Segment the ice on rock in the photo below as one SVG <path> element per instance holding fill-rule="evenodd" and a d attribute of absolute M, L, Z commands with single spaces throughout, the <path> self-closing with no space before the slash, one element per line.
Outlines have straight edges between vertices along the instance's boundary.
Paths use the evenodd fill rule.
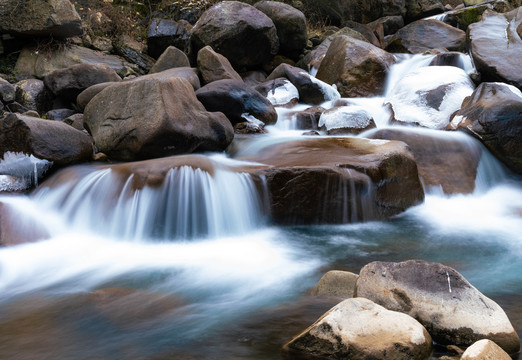
<path fill-rule="evenodd" d="M 324 127 L 328 130 L 347 128 L 353 128 L 362 129 L 368 127 L 372 118 L 370 114 L 361 106 L 353 105 L 355 106 L 343 106 L 332 109 L 322 113 L 318 123 L 319 127 Z"/>
<path fill-rule="evenodd" d="M 12 179 L 5 177 L 2 178 L 2 186 L 11 183 L 13 184 L 12 188 L 8 186 L 8 189 L 4 189 L 4 191 L 14 190 L 21 190 L 20 187 L 22 184 L 26 184 L 26 189 L 32 185 L 38 186 L 38 179 L 54 164 L 50 161 L 39 159 L 32 155 L 28 155 L 23 153 L 11 152 L 6 152 L 3 156 L 3 160 L 0 160 L 0 175 L 8 176 L 20 179 L 20 181 L 12 183 Z"/>
<path fill-rule="evenodd" d="M 330 85 L 316 78 L 305 72 L 301 72 L 300 74 L 303 74 L 309 77 L 311 81 L 319 86 L 321 90 L 324 95 L 325 101 L 330 101 L 335 100 L 341 98 L 340 94 L 339 93 L 334 85 Z"/>
<path fill-rule="evenodd" d="M 417 69 L 408 74 L 398 82 L 390 93 L 386 101 L 392 105 L 396 122 L 436 129 L 443 129 L 449 122 L 450 116 L 461 107 L 462 101 L 473 92 L 474 86 L 466 72 L 460 68 L 449 66 L 430 66 Z"/>
<path fill-rule="evenodd" d="M 283 86 L 279 86 L 268 92 L 267 98 L 273 106 L 280 105 L 284 105 L 289 103 L 295 99 L 299 100 L 299 96 L 298 89 L 289 81 L 285 80 Z"/>

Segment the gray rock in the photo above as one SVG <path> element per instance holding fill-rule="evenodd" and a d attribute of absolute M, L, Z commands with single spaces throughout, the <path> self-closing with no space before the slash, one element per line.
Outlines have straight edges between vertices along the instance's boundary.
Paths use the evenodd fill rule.
<path fill-rule="evenodd" d="M 191 26 L 186 20 L 175 21 L 167 19 L 162 19 L 156 18 L 152 20 L 148 30 L 147 40 L 148 52 L 153 58 L 158 58 L 169 46 L 173 46 L 183 51 L 187 51 L 189 41 Z"/>
<path fill-rule="evenodd" d="M 367 265 L 361 270 L 356 289 L 356 296 L 364 297 L 381 305 L 390 310 L 403 312 L 419 320 L 426 328 L 435 341 L 441 344 L 454 344 L 460 346 L 468 346 L 478 340 L 486 338 L 495 342 L 510 354 L 518 351 L 520 347 L 520 341 L 517 334 L 503 310 L 493 301 L 482 294 L 475 288 L 460 274 L 455 270 L 445 265 L 417 260 L 410 260 L 401 263 L 381 262 L 374 262 Z"/>
<path fill-rule="evenodd" d="M 74 102 L 80 93 L 91 86 L 101 83 L 110 82 L 116 82 L 122 80 L 115 71 L 106 65 L 82 64 L 78 64 L 62 69 L 56 70 L 44 77 L 44 82 L 47 88 L 51 90 L 56 96 L 64 98 L 72 102 Z"/>
<path fill-rule="evenodd" d="M 34 79 L 21 80 L 16 85 L 16 101 L 27 108 L 43 114 L 44 113 L 51 109 L 53 101 L 53 95 L 45 85 L 42 80 Z"/>
<path fill-rule="evenodd" d="M 83 111 L 87 105 L 92 99 L 95 96 L 100 92 L 107 87 L 112 85 L 116 83 L 117 82 L 106 82 L 90 86 L 79 94 L 76 99 L 76 102 L 79 108 Z"/>
<path fill-rule="evenodd" d="M 51 120 L 62 121 L 76 113 L 76 111 L 71 109 L 55 109 L 48 111 L 45 115 L 46 120 Z"/>
<path fill-rule="evenodd" d="M 388 360 L 425 359 L 431 354 L 432 339 L 424 327 L 413 318 L 404 314 L 387 310 L 369 300 L 361 298 L 345 300 L 331 309 L 312 325 L 285 345 L 283 349 L 291 354 L 307 355 L 327 359 L 363 359 Z"/>
<path fill-rule="evenodd" d="M 188 57 L 184 52 L 173 46 L 169 46 L 160 56 L 150 70 L 150 73 L 155 73 L 159 72 L 173 68 L 184 67 L 190 67 L 190 63 Z"/>
<path fill-rule="evenodd" d="M 5 0 L 0 3 L 0 33 L 8 33 L 16 35 L 42 36 L 63 37 L 70 37 L 82 35 L 83 31 L 80 17 L 69 0 Z"/>
<path fill-rule="evenodd" d="M 15 101 L 15 87 L 7 81 L 1 78 L 0 79 L 0 101 L 4 103 L 9 103 Z"/>

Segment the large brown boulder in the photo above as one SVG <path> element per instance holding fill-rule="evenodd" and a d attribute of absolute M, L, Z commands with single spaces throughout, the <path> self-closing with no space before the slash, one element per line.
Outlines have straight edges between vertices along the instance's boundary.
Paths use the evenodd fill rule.
<path fill-rule="evenodd" d="M 482 21 L 472 24 L 468 28 L 470 47 L 470 53 L 477 69 L 482 76 L 482 81 L 498 81 L 508 83 L 522 89 L 522 48 L 522 41 L 520 33 L 517 30 L 522 22 L 522 8 L 520 8 L 511 13 L 512 18 L 507 14 L 497 14 L 488 10 L 483 15 Z"/>
<path fill-rule="evenodd" d="M 461 130 L 479 139 L 490 151 L 513 171 L 522 174 L 522 123 L 521 119 L 522 109 L 522 95 L 521 91 L 510 85 L 499 83 L 482 83 L 471 95 L 465 99 L 460 110 L 454 116 L 448 128 Z"/>
<path fill-rule="evenodd" d="M 114 55 L 110 55 L 83 47 L 72 45 L 60 47 L 56 49 L 44 50 L 39 51 L 36 47 L 32 46 L 25 47 L 20 54 L 16 62 L 15 70 L 17 77 L 26 78 L 34 77 L 38 78 L 42 78 L 56 70 L 66 68 L 78 64 L 105 64 L 115 71 L 122 78 L 130 75 L 137 74 L 139 70 L 136 65 L 131 64 L 127 62 L 122 58 Z"/>
<path fill-rule="evenodd" d="M 460 108 L 465 97 L 471 95 L 474 89 L 474 84 L 464 70 L 451 66 L 429 66 L 419 68 L 410 72 L 399 81 L 388 94 L 386 102 L 390 104 L 393 115 L 392 122 L 402 124 L 419 126 L 434 129 L 443 129 L 448 125 L 451 115 Z"/>
<path fill-rule="evenodd" d="M 442 48 L 453 51 L 459 51 L 464 52 L 466 49 L 466 33 L 463 31 L 438 20 L 431 19 L 419 20 L 408 25 L 399 30 L 388 40 L 387 51 L 396 52 L 421 53 L 431 49 Z"/>
<path fill-rule="evenodd" d="M 222 113 L 208 113 L 196 97 L 192 85 L 186 80 L 174 77 L 153 77 L 163 73 L 144 76 L 141 80 L 116 83 L 104 89 L 89 102 L 84 111 L 84 124 L 93 137 L 98 151 L 105 153 L 111 158 L 125 161 L 166 156 L 197 151 L 223 151 L 233 139 L 233 127 Z"/>
<path fill-rule="evenodd" d="M 325 359 L 358 359 L 387 360 L 421 360 L 427 358 L 431 352 L 432 340 L 425 328 L 416 320 L 404 314 L 388 310 L 369 300 L 361 298 L 356 298 L 343 301 L 331 309 L 313 324 L 285 345 L 283 349 L 294 357 L 309 357 Z"/>
<path fill-rule="evenodd" d="M 414 154 L 417 163 L 419 174 L 425 187 L 441 187 L 445 194 L 470 193 L 474 191 L 478 165 L 482 152 L 478 142 L 464 136 L 454 136 L 447 132 L 438 132 L 425 130 L 402 128 L 391 128 L 387 129 L 379 129 L 366 137 L 370 138 L 403 141 L 408 145 Z"/>
<path fill-rule="evenodd" d="M 215 52 L 209 45 L 201 49 L 200 49 L 197 55 L 197 62 L 198 70 L 205 84 L 211 83 L 211 82 L 224 79 L 230 79 L 242 81 L 241 77 L 233 68 L 227 58 L 220 54 Z"/>
<path fill-rule="evenodd" d="M 339 36 L 334 39 L 330 45 L 325 57 L 322 61 L 317 74 L 317 78 L 329 84 L 335 84 L 342 97 L 363 97 L 381 95 L 384 91 L 385 81 L 386 75 L 391 65 L 395 63 L 394 56 L 371 44 L 345 36 Z"/>
<path fill-rule="evenodd" d="M 0 153 L 4 153 L 8 151 L 15 152 L 21 152 L 27 154 L 31 154 L 40 159 L 48 160 L 59 166 L 64 166 L 86 161 L 91 160 L 93 153 L 93 146 L 91 137 L 83 132 L 77 130 L 66 124 L 56 121 L 47 120 L 11 113 L 0 119 Z"/>
<path fill-rule="evenodd" d="M 83 31 L 80 17 L 69 0 L 5 0 L 0 3 L 0 33 L 8 33 L 16 35 L 42 36 L 63 37 L 69 37 L 82 35 Z"/>
<path fill-rule="evenodd" d="M 214 50 L 223 55 L 237 68 L 252 68 L 263 64 L 271 60 L 274 55 L 278 53 L 279 43 L 275 26 L 271 19 L 254 7 L 237 1 L 224 1 L 213 6 L 204 13 L 191 30 L 190 43 L 190 52 L 194 58 L 198 51 L 205 46 L 210 45 Z"/>
<path fill-rule="evenodd" d="M 44 81 L 46 87 L 52 91 L 57 96 L 68 100 L 74 102 L 79 94 L 84 90 L 93 85 L 106 82 L 116 82 L 122 80 L 115 71 L 106 65 L 84 64 L 78 64 L 62 69 L 56 70 L 45 76 Z"/>
<path fill-rule="evenodd" d="M 219 111 L 225 114 L 233 125 L 245 121 L 244 114 L 250 115 L 267 125 L 275 124 L 277 121 L 277 114 L 274 107 L 268 99 L 255 90 L 246 85 L 242 80 L 232 80 L 226 79 L 212 82 L 204 86 L 195 92 L 198 99 L 205 107 L 209 111 Z"/>
<path fill-rule="evenodd" d="M 305 48 L 307 43 L 307 25 L 305 15 L 297 9 L 289 5 L 282 2 L 270 1 L 259 1 L 254 6 L 268 16 L 274 23 L 277 30 L 277 35 L 279 39 L 280 45 L 279 53 L 296 60 Z"/>
<path fill-rule="evenodd" d="M 423 201 L 424 193 L 418 176 L 416 164 L 412 154 L 403 142 L 357 138 L 311 138 L 262 147 L 257 154 L 240 157 L 243 159 L 269 165 L 270 169 L 262 169 L 254 173 L 265 178 L 271 200 L 271 216 L 275 222 L 285 224 L 341 223 L 383 219 L 397 214 Z"/>
<path fill-rule="evenodd" d="M 475 288 L 460 274 L 455 270 L 442 264 L 415 260 L 411 260 L 399 263 L 383 262 L 373 262 L 362 268 L 356 287 L 356 296 L 364 297 L 381 305 L 390 310 L 403 312 L 415 318 L 424 325 L 435 341 L 441 344 L 454 344 L 460 346 L 467 346 L 481 339 L 489 339 L 495 342 L 509 353 L 516 353 L 520 348 L 520 340 L 504 311 L 493 301 L 485 296 Z"/>
<path fill-rule="evenodd" d="M 184 52 L 177 48 L 173 46 L 169 46 L 159 57 L 155 64 L 151 68 L 149 73 L 155 73 L 167 70 L 173 68 L 186 67 L 190 67 L 190 63 L 188 57 Z"/>

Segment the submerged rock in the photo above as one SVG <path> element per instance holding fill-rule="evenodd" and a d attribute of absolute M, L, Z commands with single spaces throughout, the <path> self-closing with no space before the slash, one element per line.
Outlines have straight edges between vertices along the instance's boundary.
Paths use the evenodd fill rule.
<path fill-rule="evenodd" d="M 435 341 L 442 344 L 454 344 L 460 346 L 467 346 L 481 339 L 489 339 L 495 342 L 510 354 L 518 351 L 520 347 L 520 341 L 517 334 L 506 315 L 499 305 L 482 294 L 467 281 L 463 276 L 453 269 L 445 265 L 417 260 L 411 260 L 399 263 L 385 262 L 374 262 L 367 265 L 361 270 L 356 289 L 356 296 L 365 297 L 391 310 L 403 312 L 419 320 L 426 328 Z"/>
<path fill-rule="evenodd" d="M 260 169 L 252 174 L 265 177 L 271 201 L 271 216 L 276 223 L 290 224 L 342 223 L 374 220 L 388 218 L 424 201 L 424 194 L 418 176 L 416 164 L 412 154 L 404 143 L 384 140 L 371 140 L 359 138 L 311 138 L 267 146 L 254 155 L 239 157 L 242 159 L 268 165 L 269 169 Z"/>
<path fill-rule="evenodd" d="M 474 85 L 464 70 L 450 66 L 430 66 L 417 69 L 409 73 L 400 80 L 391 91 L 386 100 L 391 106 L 393 113 L 392 122 L 403 124 L 420 126 L 433 129 L 442 129 L 448 125 L 451 115 L 459 109 L 465 97 L 471 95 L 474 89 Z"/>
<path fill-rule="evenodd" d="M 475 182 L 478 166 L 482 151 L 478 143 L 461 137 L 452 136 L 446 132 L 437 132 L 425 130 L 392 128 L 390 129 L 380 129 L 366 136 L 370 138 L 404 141 L 413 152 L 417 163 L 419 174 L 424 185 L 428 187 L 441 187 L 445 194 L 466 193 L 472 193 L 475 188 Z"/>
<path fill-rule="evenodd" d="M 513 86 L 501 83 L 482 83 L 470 96 L 465 99 L 461 107 L 453 118 L 447 128 L 461 130 L 479 139 L 487 148 L 513 171 L 522 174 L 522 123 L 521 119 L 522 109 L 522 92 Z"/>
<path fill-rule="evenodd" d="M 387 310 L 369 300 L 361 298 L 355 298 L 343 301 L 325 314 L 316 322 L 285 345 L 283 350 L 293 356 L 312 357 L 327 359 L 363 359 L 388 360 L 425 359 L 431 352 L 431 337 L 423 326 L 413 318 L 401 313 Z"/>
<path fill-rule="evenodd" d="M 127 161 L 200 151 L 223 151 L 233 139 L 233 129 L 230 123 L 222 113 L 209 113 L 197 99 L 192 87 L 188 81 L 175 77 L 163 76 L 159 73 L 145 76 L 139 80 L 116 83 L 104 89 L 89 102 L 85 109 L 84 125 L 93 136 L 97 149 L 112 158 Z"/>
<path fill-rule="evenodd" d="M 341 36 L 335 38 L 332 42 L 321 64 L 317 73 L 317 78 L 329 84 L 335 84 L 342 97 L 361 97 L 381 95 L 384 91 L 385 79 L 390 66 L 395 63 L 394 57 L 385 51 L 368 43 L 345 36 Z"/>

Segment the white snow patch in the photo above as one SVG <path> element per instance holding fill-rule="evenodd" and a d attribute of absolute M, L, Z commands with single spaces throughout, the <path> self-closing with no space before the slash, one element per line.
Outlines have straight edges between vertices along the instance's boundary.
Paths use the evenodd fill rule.
<path fill-rule="evenodd" d="M 371 116 L 362 106 L 353 105 L 349 106 L 344 106 L 332 109 L 321 114 L 318 125 L 320 127 L 324 126 L 328 129 L 326 130 L 344 128 L 364 128 L 368 126 L 370 122 Z"/>

